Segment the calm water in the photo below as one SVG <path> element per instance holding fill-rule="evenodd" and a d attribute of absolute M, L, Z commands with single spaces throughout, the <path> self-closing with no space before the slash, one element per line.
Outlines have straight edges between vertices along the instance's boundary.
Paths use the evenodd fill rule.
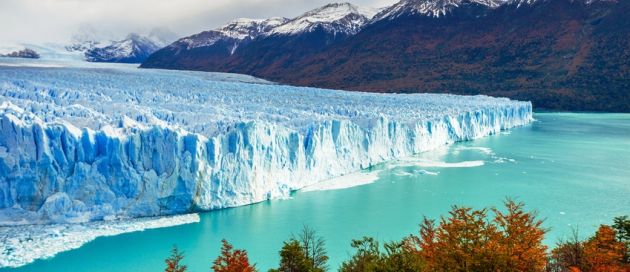
<path fill-rule="evenodd" d="M 584 235 L 592 233 L 598 224 L 609 223 L 614 216 L 630 215 L 630 114 L 562 114 L 536 114 L 538 121 L 528 126 L 516 129 L 507 134 L 493 136 L 472 142 L 453 145 L 418 157 L 423 161 L 455 163 L 460 162 L 483 161 L 484 165 L 476 167 L 434 167 L 404 166 L 394 163 L 377 167 L 374 171 L 382 169 L 379 180 L 372 184 L 334 191 L 297 192 L 291 200 L 281 200 L 201 214 L 201 223 L 97 239 L 77 250 L 62 253 L 51 259 L 41 260 L 13 271 L 163 271 L 163 261 L 172 245 L 176 244 L 187 253 L 185 260 L 191 271 L 210 271 L 211 261 L 218 255 L 221 238 L 226 238 L 238 247 L 247 249 L 251 258 L 263 272 L 278 263 L 277 252 L 286 238 L 306 224 L 318 230 L 327 240 L 331 268 L 336 268 L 351 253 L 349 245 L 351 239 L 367 235 L 383 240 L 398 239 L 415 231 L 423 215 L 434 218 L 446 213 L 452 204 L 482 207 L 500 204 L 508 196 L 525 202 L 528 209 L 537 209 L 541 217 L 546 218 L 545 225 L 551 229 L 546 242 L 552 244 L 576 228 Z"/>

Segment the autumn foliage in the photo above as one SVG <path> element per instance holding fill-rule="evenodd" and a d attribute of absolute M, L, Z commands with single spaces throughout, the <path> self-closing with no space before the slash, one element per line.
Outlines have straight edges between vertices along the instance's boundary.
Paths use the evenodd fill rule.
<path fill-rule="evenodd" d="M 595 272 L 617 272 L 630 271 L 630 267 L 623 264 L 626 251 L 626 245 L 623 243 L 616 240 L 616 232 L 611 226 L 601 225 L 595 235 L 585 243 L 584 248 L 585 261 L 587 265 L 587 270 Z"/>
<path fill-rule="evenodd" d="M 437 226 L 434 221 L 425 218 L 420 227 L 419 236 L 412 235 L 406 240 L 409 246 L 415 250 L 425 263 L 427 271 L 542 271 L 546 264 L 546 247 L 542 243 L 546 231 L 541 227 L 542 221 L 536 219 L 536 214 L 523 211 L 523 204 L 509 200 L 505 202 L 506 212 L 495 209 L 490 209 L 494 215 L 493 221 L 488 219 L 488 209 L 474 210 L 470 208 L 454 207 L 447 218 L 441 218 Z"/>
<path fill-rule="evenodd" d="M 234 249 L 233 246 L 224 239 L 222 242 L 221 254 L 213 263 L 212 270 L 216 272 L 252 272 L 256 271 L 255 267 L 254 265 L 250 265 L 246 250 Z"/>
<path fill-rule="evenodd" d="M 627 249 L 626 244 L 618 239 L 616 230 L 612 227 L 605 225 L 601 225 L 593 237 L 585 241 L 580 241 L 576 238 L 569 242 L 562 242 L 552 251 L 551 256 L 552 264 L 547 271 L 555 271 L 612 272 L 630 272 L 630 264 L 625 260 Z"/>
<path fill-rule="evenodd" d="M 181 263 L 184 257 L 183 253 L 179 251 L 177 247 L 173 246 L 170 257 L 165 260 L 166 266 L 165 272 L 183 272 L 187 271 L 187 266 L 182 264 Z"/>
<path fill-rule="evenodd" d="M 425 218 L 420 225 L 418 234 L 409 236 L 401 240 L 380 244 L 378 240 L 368 237 L 352 241 L 352 247 L 355 251 L 351 258 L 343 262 L 339 271 L 344 272 L 374 272 L 457 271 L 539 272 L 630 272 L 630 266 L 628 244 L 630 244 L 630 220 L 626 217 L 616 217 L 612 226 L 602 225 L 592 237 L 582 241 L 576 231 L 571 240 L 562 242 L 549 252 L 543 241 L 546 231 L 536 213 L 524 211 L 524 204 L 507 199 L 503 208 L 489 208 L 477 210 L 465 207 L 453 207 L 446 217 L 442 217 L 437 221 Z M 278 268 L 268 271 L 289 272 L 322 272 L 328 270 L 325 240 L 312 229 L 305 226 L 302 232 L 286 241 L 279 252 L 280 260 Z M 256 272 L 255 266 L 250 264 L 246 251 L 236 249 L 223 239 L 220 256 L 213 262 L 212 270 L 216 272 Z M 166 272 L 185 272 L 187 267 L 180 263 L 185 256 L 174 247 L 171 256 L 165 260 L 167 265 Z"/>
<path fill-rule="evenodd" d="M 524 203 L 516 203 L 509 200 L 505 202 L 506 213 L 496 209 L 493 209 L 495 216 L 494 223 L 498 228 L 500 235 L 498 242 L 499 244 L 499 254 L 505 257 L 506 264 L 510 271 L 540 271 L 546 266 L 546 253 L 547 247 L 542 244 L 546 231 L 542 226 L 542 221 L 537 219 L 535 213 L 523 211 Z"/>

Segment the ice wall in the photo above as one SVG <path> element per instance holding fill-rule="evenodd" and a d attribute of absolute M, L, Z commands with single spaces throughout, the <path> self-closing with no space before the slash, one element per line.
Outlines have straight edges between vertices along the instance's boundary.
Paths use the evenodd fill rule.
<path fill-rule="evenodd" d="M 60 222 L 81 222 L 107 219 L 175 214 L 237 206 L 288 196 L 291 191 L 327 179 L 343 175 L 386 161 L 411 155 L 453 142 L 475 139 L 532 121 L 532 103 L 483 96 L 423 95 L 390 95 L 359 93 L 237 82 L 224 75 L 184 72 L 51 68 L 0 68 L 0 225 Z"/>

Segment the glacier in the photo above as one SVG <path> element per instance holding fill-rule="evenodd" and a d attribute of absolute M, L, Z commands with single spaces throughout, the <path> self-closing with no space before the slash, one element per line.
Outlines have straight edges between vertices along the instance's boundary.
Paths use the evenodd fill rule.
<path fill-rule="evenodd" d="M 476 139 L 533 121 L 531 103 L 484 96 L 460 96 L 444 94 L 379 94 L 284 86 L 245 76 L 213 73 L 136 69 L 130 66 L 82 67 L 36 67 L 4 66 L 0 63 L 0 226 L 31 224 L 71 223 L 190 213 L 243 205 L 289 196 L 291 192 L 316 183 L 356 172 L 384 162 L 406 157 L 455 142 Z"/>

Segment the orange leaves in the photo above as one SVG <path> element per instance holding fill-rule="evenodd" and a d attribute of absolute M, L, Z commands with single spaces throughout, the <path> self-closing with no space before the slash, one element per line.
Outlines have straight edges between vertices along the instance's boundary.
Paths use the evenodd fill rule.
<path fill-rule="evenodd" d="M 576 230 L 571 240 L 559 243 L 549 254 L 543 241 L 546 231 L 536 213 L 525 211 L 524 204 L 507 199 L 501 209 L 493 208 L 476 210 L 471 208 L 454 206 L 446 217 L 441 217 L 438 222 L 425 218 L 420 225 L 419 234 L 409 236 L 400 241 L 395 241 L 382 245 L 376 240 L 369 237 L 352 241 L 352 246 L 356 251 L 351 259 L 343 262 L 339 271 L 348 272 L 401 272 L 432 271 L 465 272 L 472 271 L 517 272 L 630 272 L 630 266 L 627 245 L 630 241 L 630 220 L 626 217 L 617 217 L 613 227 L 602 225 L 593 237 L 585 241 L 580 240 Z M 305 227 L 298 238 L 292 238 L 285 242 L 280 252 L 280 267 L 269 271 L 305 271 L 316 272 L 327 271 L 327 263 L 328 257 L 324 248 L 325 242 L 312 229 Z M 236 250 L 224 239 L 221 254 L 214 262 L 212 268 L 216 272 L 252 272 L 257 270 L 250 264 L 245 250 Z M 187 268 L 179 264 L 183 256 L 174 247 L 173 254 L 167 261 L 167 272 L 184 272 Z"/>
<path fill-rule="evenodd" d="M 523 204 L 508 200 L 505 204 L 507 211 L 503 213 L 497 209 L 492 209 L 495 216 L 492 221 L 487 221 L 488 209 L 475 210 L 468 208 L 454 207 L 447 218 L 442 217 L 438 226 L 431 220 L 425 219 L 420 226 L 420 236 L 411 236 L 407 241 L 413 244 L 426 263 L 428 271 L 542 271 L 546 264 L 546 247 L 541 244 L 546 231 L 541 227 L 542 221 L 536 219 L 536 214 L 523 211 Z"/>
<path fill-rule="evenodd" d="M 543 270 L 546 264 L 546 252 L 547 248 L 543 243 L 544 236 L 546 231 L 542 226 L 542 221 L 536 219 L 536 213 L 523 211 L 523 204 L 509 200 L 504 203 L 507 210 L 505 214 L 497 209 L 493 209 L 495 216 L 494 222 L 500 232 L 499 242 L 501 255 L 506 256 L 507 266 L 516 271 L 538 271 Z"/>
<path fill-rule="evenodd" d="M 612 227 L 605 225 L 601 225 L 595 235 L 586 241 L 579 241 L 576 233 L 572 241 L 560 243 L 552 252 L 550 257 L 552 262 L 550 271 L 577 271 L 600 272 L 630 272 L 630 265 L 625 261 L 626 245 L 616 237 L 617 233 Z"/>
<path fill-rule="evenodd" d="M 213 262 L 212 270 L 216 272 L 255 272 L 256 270 L 254 265 L 250 265 L 246 250 L 234 249 L 233 246 L 224 239 L 222 241 L 221 255 Z"/>
<path fill-rule="evenodd" d="M 600 272 L 619 272 L 630 271 L 628 267 L 623 264 L 626 248 L 625 244 L 616 240 L 616 233 L 614 229 L 609 226 L 602 225 L 591 239 L 584 243 L 584 251 L 586 259 L 586 262 L 590 269 L 589 271 Z"/>
<path fill-rule="evenodd" d="M 183 272 L 187 271 L 187 267 L 186 265 L 182 265 L 181 262 L 182 261 L 184 257 L 183 253 L 179 251 L 177 247 L 173 246 L 171 253 L 171 256 L 165 260 L 166 266 L 165 272 Z"/>

